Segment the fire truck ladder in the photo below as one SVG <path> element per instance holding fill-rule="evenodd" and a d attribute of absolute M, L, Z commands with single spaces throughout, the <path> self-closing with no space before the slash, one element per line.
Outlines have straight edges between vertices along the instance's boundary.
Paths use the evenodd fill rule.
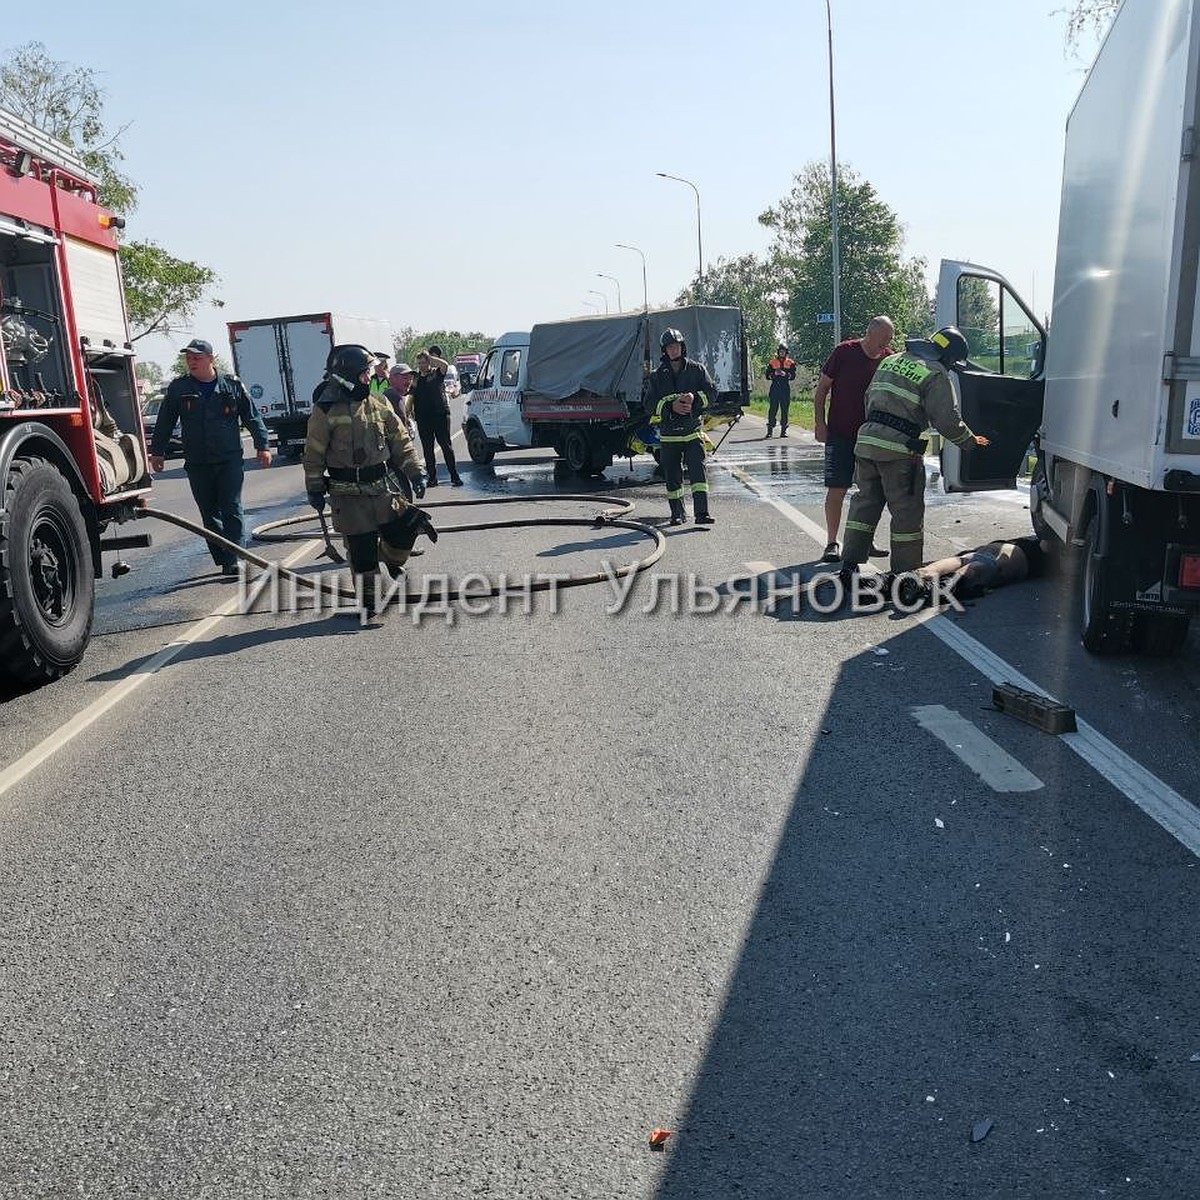
<path fill-rule="evenodd" d="M 65 168 L 73 173 L 82 181 L 95 187 L 99 182 L 76 151 L 66 143 L 48 134 L 6 109 L 0 107 L 0 137 L 10 142 L 19 151 L 23 151 L 49 165 Z"/>

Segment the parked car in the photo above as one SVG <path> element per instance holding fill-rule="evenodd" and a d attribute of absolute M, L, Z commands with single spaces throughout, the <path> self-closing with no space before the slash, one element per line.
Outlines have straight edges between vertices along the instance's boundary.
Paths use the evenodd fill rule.
<path fill-rule="evenodd" d="M 142 409 L 142 419 L 147 448 L 149 448 L 155 429 L 158 411 L 165 397 L 161 393 L 149 398 L 145 403 Z M 167 458 L 183 456 L 183 449 L 181 423 L 177 418 L 175 427 L 168 441 L 166 453 Z"/>

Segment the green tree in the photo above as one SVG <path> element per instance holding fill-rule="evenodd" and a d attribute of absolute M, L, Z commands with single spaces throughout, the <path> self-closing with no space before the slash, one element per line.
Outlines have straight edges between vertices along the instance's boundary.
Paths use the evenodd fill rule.
<path fill-rule="evenodd" d="M 884 313 L 894 320 L 899 337 L 927 332 L 931 323 L 929 294 L 924 282 L 924 259 L 902 260 L 903 233 L 897 214 L 879 198 L 872 185 L 849 168 L 838 166 L 840 293 L 843 337 L 861 334 L 871 317 Z M 817 324 L 817 315 L 832 310 L 832 253 L 831 188 L 828 164 L 812 162 L 796 175 L 791 193 L 759 216 L 759 221 L 775 233 L 770 255 L 774 277 L 786 292 L 793 358 L 811 368 L 818 368 L 833 347 L 833 324 Z"/>
<path fill-rule="evenodd" d="M 52 60 L 42 42 L 31 42 L 7 52 L 0 61 L 0 105 L 74 148 L 98 182 L 98 198 L 103 205 L 125 216 L 137 207 L 138 190 L 122 169 L 123 158 L 118 143 L 125 126 L 111 132 L 104 122 L 104 97 L 92 69 Z M 177 259 L 153 242 L 130 241 L 119 246 L 134 341 L 151 333 L 169 333 L 188 323 L 205 293 L 218 282 L 216 274 L 208 268 Z"/>
<path fill-rule="evenodd" d="M 999 363 L 1000 317 L 997 288 L 994 283 L 977 276 L 963 276 L 958 283 L 957 306 L 958 326 L 969 344 L 972 360 L 991 366 L 993 361 Z"/>
<path fill-rule="evenodd" d="M 413 327 L 409 326 L 401 329 L 395 337 L 394 346 L 397 359 L 404 361 L 415 367 L 415 356 L 431 346 L 439 346 L 445 359 L 452 364 L 455 354 L 475 352 L 485 355 L 495 340 L 492 336 L 477 331 L 468 333 L 443 330 L 418 333 Z"/>
<path fill-rule="evenodd" d="M 731 260 L 721 259 L 707 270 L 701 279 L 685 288 L 676 299 L 678 304 L 706 304 L 736 306 L 742 309 L 749 354 L 759 367 L 771 359 L 780 333 L 776 297 L 781 296 L 769 264 L 749 254 Z"/>
<path fill-rule="evenodd" d="M 137 379 L 151 390 L 163 387 L 166 379 L 163 368 L 157 363 L 149 361 L 138 361 L 135 366 L 135 374 Z"/>
<path fill-rule="evenodd" d="M 211 269 L 175 258 L 152 241 L 130 243 L 121 247 L 122 264 L 130 323 L 138 332 L 132 335 L 135 340 L 153 333 L 169 334 L 189 325 L 197 307 L 206 292 L 216 281 L 216 275 Z M 223 302 L 215 299 L 212 304 L 220 307 Z"/>
<path fill-rule="evenodd" d="M 98 181 L 101 202 L 118 212 L 127 214 L 137 207 L 137 188 L 121 171 L 123 156 L 117 144 L 124 127 L 110 134 L 103 121 L 104 96 L 92 70 L 52 60 L 42 43 L 34 41 L 9 51 L 0 63 L 0 105 L 51 135 L 73 146 Z"/>

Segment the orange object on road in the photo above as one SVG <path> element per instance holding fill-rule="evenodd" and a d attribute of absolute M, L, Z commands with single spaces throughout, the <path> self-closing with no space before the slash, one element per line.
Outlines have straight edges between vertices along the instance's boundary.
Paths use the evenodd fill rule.
<path fill-rule="evenodd" d="M 653 1148 L 661 1148 L 668 1138 L 672 1135 L 672 1131 L 660 1128 L 656 1128 L 651 1131 L 649 1138 L 649 1145 Z"/>

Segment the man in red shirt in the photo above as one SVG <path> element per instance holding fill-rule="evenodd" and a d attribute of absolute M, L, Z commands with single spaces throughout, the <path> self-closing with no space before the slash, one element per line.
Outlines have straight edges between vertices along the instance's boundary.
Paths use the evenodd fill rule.
<path fill-rule="evenodd" d="M 825 445 L 824 481 L 827 491 L 825 506 L 828 543 L 820 561 L 833 562 L 840 558 L 838 535 L 845 498 L 854 477 L 854 448 L 859 428 L 865 421 L 865 397 L 879 363 L 893 351 L 890 345 L 894 332 L 893 322 L 885 315 L 871 319 L 863 338 L 844 341 L 837 345 L 824 365 L 814 394 L 815 422 L 815 439 Z M 825 409 L 829 399 L 828 417 Z"/>

